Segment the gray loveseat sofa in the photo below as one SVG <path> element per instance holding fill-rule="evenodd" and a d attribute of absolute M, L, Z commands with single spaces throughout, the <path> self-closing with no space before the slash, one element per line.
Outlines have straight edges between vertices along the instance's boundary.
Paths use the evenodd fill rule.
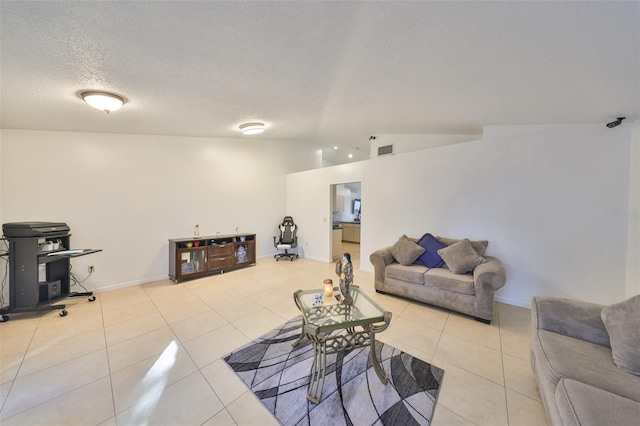
<path fill-rule="evenodd" d="M 505 285 L 506 279 L 505 271 L 501 261 L 496 258 L 488 256 L 483 256 L 488 243 L 484 241 L 470 242 L 481 253 L 479 263 L 472 271 L 465 273 L 454 273 L 447 266 L 431 268 L 415 263 L 404 265 L 397 262 L 392 253 L 394 245 L 377 250 L 370 255 L 370 260 L 374 267 L 375 273 L 375 288 L 377 292 L 391 294 L 448 309 L 472 316 L 483 323 L 490 323 L 493 318 L 494 297 L 496 290 Z M 461 240 L 436 237 L 448 246 L 461 242 Z M 415 243 L 419 241 L 414 238 L 408 238 Z"/>
<path fill-rule="evenodd" d="M 640 296 L 636 296 L 635 305 L 628 305 L 626 312 L 615 305 L 611 307 L 568 299 L 548 297 L 534 297 L 532 301 L 532 319 L 531 364 L 549 421 L 551 425 L 604 425 L 628 426 L 640 424 L 640 376 L 627 371 L 615 364 L 625 365 L 624 358 L 635 359 L 635 371 L 640 374 L 639 316 Z M 623 326 L 624 321 L 630 322 Z M 606 310 L 611 310 L 608 316 Z"/>

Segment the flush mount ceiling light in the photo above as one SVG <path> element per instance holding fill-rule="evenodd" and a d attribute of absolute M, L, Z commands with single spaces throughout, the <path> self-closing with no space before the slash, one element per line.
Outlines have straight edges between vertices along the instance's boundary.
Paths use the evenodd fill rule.
<path fill-rule="evenodd" d="M 239 127 L 241 131 L 244 135 L 251 135 L 260 133 L 264 132 L 265 128 L 265 124 L 258 122 L 254 122 L 250 123 L 246 123 L 239 126 Z"/>
<path fill-rule="evenodd" d="M 111 93 L 98 91 L 85 91 L 80 94 L 83 100 L 93 107 L 97 109 L 108 113 L 119 110 L 126 101 L 120 96 Z"/>

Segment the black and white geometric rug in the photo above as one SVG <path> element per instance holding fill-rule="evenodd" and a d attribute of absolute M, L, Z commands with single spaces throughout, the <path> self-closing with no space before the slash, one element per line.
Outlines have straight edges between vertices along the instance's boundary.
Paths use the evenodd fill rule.
<path fill-rule="evenodd" d="M 369 361 L 369 347 L 359 348 L 347 352 L 327 355 L 327 371 L 321 401 L 316 405 L 306 399 L 312 364 L 313 349 L 309 340 L 304 338 L 295 348 L 290 343 L 299 337 L 301 329 L 301 317 L 299 316 L 235 351 L 224 358 L 227 363 L 283 425 L 430 425 L 445 371 L 386 344 L 376 341 L 376 351 L 389 377 L 389 383 L 385 386 L 379 380 Z"/>

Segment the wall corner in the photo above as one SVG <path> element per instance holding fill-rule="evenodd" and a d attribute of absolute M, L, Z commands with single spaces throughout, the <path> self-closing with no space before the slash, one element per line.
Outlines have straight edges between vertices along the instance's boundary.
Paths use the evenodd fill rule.
<path fill-rule="evenodd" d="M 630 167 L 629 198 L 627 214 L 628 226 L 627 253 L 626 274 L 626 298 L 640 293 L 640 118 L 634 122 L 630 151 Z"/>

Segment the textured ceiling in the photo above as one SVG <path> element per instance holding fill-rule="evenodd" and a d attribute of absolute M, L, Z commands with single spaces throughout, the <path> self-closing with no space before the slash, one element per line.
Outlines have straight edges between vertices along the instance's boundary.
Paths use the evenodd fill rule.
<path fill-rule="evenodd" d="M 6 128 L 224 137 L 239 137 L 238 125 L 249 120 L 266 122 L 265 138 L 300 140 L 343 149 L 327 153 L 328 159 L 341 164 L 350 150 L 356 160 L 368 158 L 370 134 L 479 133 L 483 125 L 578 123 L 606 122 L 620 114 L 636 120 L 640 115 L 640 1 L 617 2 L 332 2 L 94 1 L 30 2 L 1 0 L 1 127 Z M 77 95 L 86 89 L 104 89 L 123 95 L 129 100 L 123 109 L 108 115 L 88 107 Z"/>

